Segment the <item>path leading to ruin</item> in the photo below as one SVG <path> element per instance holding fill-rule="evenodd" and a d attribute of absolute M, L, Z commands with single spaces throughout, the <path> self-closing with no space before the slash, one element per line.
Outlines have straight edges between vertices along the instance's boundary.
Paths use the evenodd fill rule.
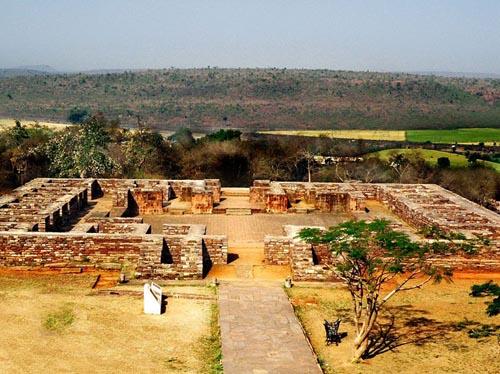
<path fill-rule="evenodd" d="M 219 319 L 221 331 L 224 372 L 228 374 L 238 374 L 295 373 L 300 374 L 315 373 L 321 373 L 311 348 L 295 315 L 292 307 L 280 283 L 248 282 L 221 283 L 219 291 L 219 302 L 220 314 Z"/>

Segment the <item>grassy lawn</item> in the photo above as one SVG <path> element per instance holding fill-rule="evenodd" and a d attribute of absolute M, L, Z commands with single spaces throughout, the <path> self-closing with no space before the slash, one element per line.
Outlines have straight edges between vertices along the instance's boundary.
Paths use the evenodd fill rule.
<path fill-rule="evenodd" d="M 430 165 L 435 166 L 437 165 L 437 159 L 441 157 L 448 157 L 453 168 L 466 167 L 468 166 L 468 162 L 465 156 L 451 153 L 433 150 L 421 149 L 388 149 L 377 152 L 371 154 L 376 155 L 383 160 L 387 160 L 394 154 L 399 153 L 407 155 L 418 154 L 426 160 Z M 500 173 L 500 164 L 498 163 L 487 161 L 479 161 L 485 164 L 484 165 L 494 169 Z"/>
<path fill-rule="evenodd" d="M 145 372 L 188 372 L 197 373 L 220 372 L 217 361 L 220 357 L 220 342 L 218 338 L 217 313 L 216 305 L 212 301 L 175 298 L 168 299 L 167 311 L 160 316 L 146 315 L 142 312 L 143 302 L 142 297 L 124 296 L 89 296 L 91 285 L 95 279 L 95 275 L 50 275 L 22 276 L 0 272 L 0 361 L 3 372 L 92 372 L 107 373 L 126 372 L 130 373 Z M 207 293 L 206 287 L 189 286 L 188 292 Z M 167 286 L 166 290 L 172 292 L 182 292 L 181 287 Z"/>
<path fill-rule="evenodd" d="M 361 139 L 370 140 L 381 140 L 404 141 L 406 140 L 405 131 L 401 130 L 288 130 L 276 130 L 274 131 L 261 131 L 260 133 L 266 134 L 283 135 L 305 136 L 314 137 L 324 136 L 332 138 Z"/>
<path fill-rule="evenodd" d="M 469 337 L 468 331 L 484 324 L 496 326 L 498 335 L 499 329 L 500 317 L 488 317 L 485 313 L 485 298 L 473 298 L 468 295 L 471 285 L 484 282 L 489 279 L 455 279 L 453 283 L 444 283 L 426 286 L 421 290 L 415 290 L 397 295 L 389 302 L 389 311 L 395 316 L 394 348 L 358 364 L 351 363 L 354 328 L 351 322 L 351 299 L 347 290 L 340 287 L 321 288 L 296 286 L 289 291 L 290 298 L 326 373 L 486 373 L 500 373 L 500 362 L 494 358 L 500 356 L 500 347 L 497 336 L 475 339 Z M 339 330 L 348 334 L 338 346 L 332 345 L 326 347 L 323 319 L 334 320 L 339 317 L 343 319 Z M 388 322 L 388 314 L 383 316 L 381 322 Z M 497 283 L 499 275 L 495 276 Z"/>
<path fill-rule="evenodd" d="M 406 131 L 407 140 L 411 142 L 425 142 L 429 141 L 435 143 L 477 143 L 482 142 L 487 143 L 500 142 L 500 128 L 460 128 L 462 129 L 448 130 L 410 130 Z"/>

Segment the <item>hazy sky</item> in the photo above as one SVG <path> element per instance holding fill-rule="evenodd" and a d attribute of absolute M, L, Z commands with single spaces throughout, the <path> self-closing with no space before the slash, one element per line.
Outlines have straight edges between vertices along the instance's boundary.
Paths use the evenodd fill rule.
<path fill-rule="evenodd" d="M 136 0 L 0 0 L 0 67 L 46 64 L 64 70 L 115 68 L 205 67 L 292 67 L 394 71 L 443 71 L 500 73 L 500 0 L 319 0 L 315 1 L 239 0 L 226 1 L 210 0 Z"/>

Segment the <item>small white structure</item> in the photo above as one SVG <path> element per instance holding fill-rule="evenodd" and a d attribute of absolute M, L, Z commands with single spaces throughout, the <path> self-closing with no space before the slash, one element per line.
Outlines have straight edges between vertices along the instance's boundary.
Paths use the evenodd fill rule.
<path fill-rule="evenodd" d="M 151 314 L 160 315 L 162 311 L 162 290 L 160 286 L 152 282 L 149 284 L 144 284 L 144 314 Z"/>

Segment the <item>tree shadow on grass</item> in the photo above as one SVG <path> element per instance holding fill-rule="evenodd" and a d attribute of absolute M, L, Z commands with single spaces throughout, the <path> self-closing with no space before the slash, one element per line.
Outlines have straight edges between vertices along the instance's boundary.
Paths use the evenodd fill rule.
<path fill-rule="evenodd" d="M 383 353 L 396 350 L 399 347 L 410 344 L 421 345 L 432 342 L 444 342 L 449 339 L 449 333 L 458 331 L 456 323 L 447 323 L 426 317 L 427 311 L 413 308 L 411 305 L 403 305 L 385 310 L 383 315 L 379 317 L 381 321 L 376 326 L 369 339 L 368 349 L 363 356 L 364 359 L 372 358 Z"/>

